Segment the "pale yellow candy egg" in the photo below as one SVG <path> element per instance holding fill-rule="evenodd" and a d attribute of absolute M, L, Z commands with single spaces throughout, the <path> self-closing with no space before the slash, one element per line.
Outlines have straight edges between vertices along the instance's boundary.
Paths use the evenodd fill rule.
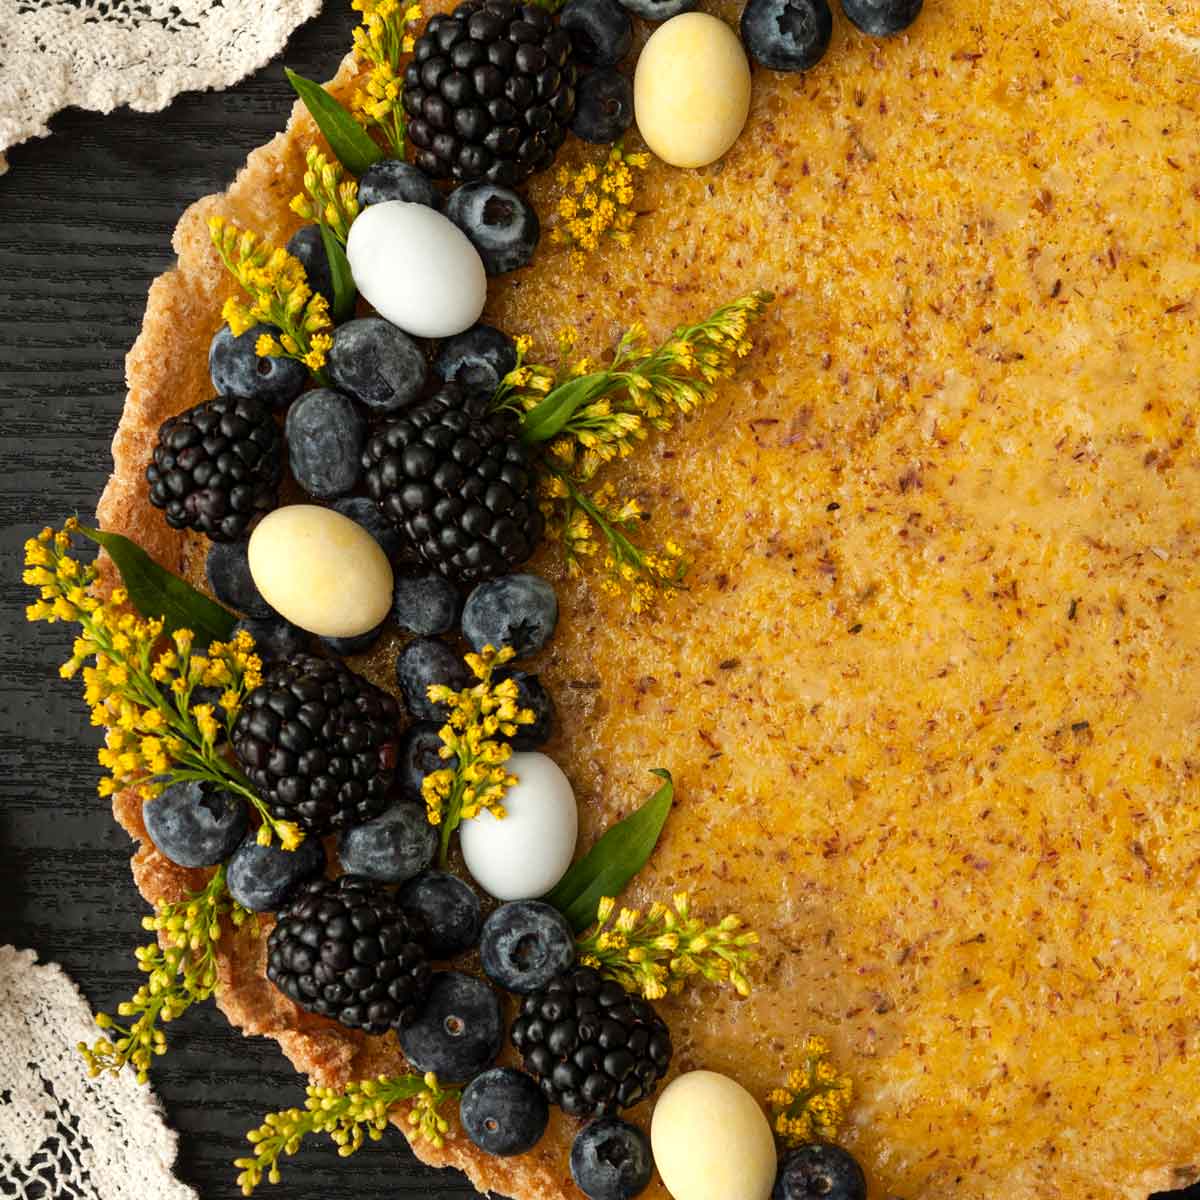
<path fill-rule="evenodd" d="M 662 1181 L 674 1200 L 768 1200 L 776 1176 L 777 1160 L 773 1135 L 763 1110 L 751 1094 L 734 1080 L 715 1072 L 700 1070 L 680 1075 L 665 1088 L 655 1104 L 651 1127 L 652 1153 Z"/>
<path fill-rule="evenodd" d="M 636 125 L 651 151 L 665 162 L 678 167 L 699 167 L 716 161 L 731 147 L 745 125 L 750 106 L 751 74 L 746 54 L 736 33 L 721 20 L 699 11 L 676 16 L 660 26 L 646 43 L 636 66 L 634 93 Z"/>
<path fill-rule="evenodd" d="M 386 618 L 392 604 L 393 574 L 390 562 L 379 544 L 361 525 L 331 509 L 310 505 L 293 505 L 273 510 L 255 527 L 247 547 L 250 572 L 264 599 L 283 617 L 306 631 L 325 637 L 352 637 L 375 629 Z"/>

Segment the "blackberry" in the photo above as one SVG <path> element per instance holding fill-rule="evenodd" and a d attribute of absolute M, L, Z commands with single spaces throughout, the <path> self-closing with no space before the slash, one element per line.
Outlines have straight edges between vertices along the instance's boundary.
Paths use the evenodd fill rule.
<path fill-rule="evenodd" d="M 387 515 L 405 531 L 423 560 L 449 578 L 465 583 L 476 583 L 511 570 L 531 556 L 544 530 L 527 452 L 518 435 L 510 412 L 486 413 L 486 398 L 467 395 L 457 383 L 446 383 L 430 398 L 384 425 L 368 440 L 364 455 L 366 489 Z"/>
<path fill-rule="evenodd" d="M 164 510 L 167 522 L 173 529 L 195 529 L 215 541 L 233 541 L 243 537 L 254 519 L 276 507 L 278 487 L 282 472 L 282 441 L 269 407 L 259 399 L 220 396 L 166 420 L 161 426 L 151 462 L 146 471 L 151 504 Z"/>
<path fill-rule="evenodd" d="M 432 177 L 465 181 L 481 179 L 511 187 L 550 165 L 563 141 L 575 108 L 576 71 L 570 34 L 559 28 L 543 7 L 504 0 L 467 0 L 451 13 L 433 15 L 416 44 L 404 78 L 403 104 L 409 115 L 408 134 L 415 147 L 414 163 Z"/>
<path fill-rule="evenodd" d="M 233 727 L 232 744 L 240 764 L 276 818 L 296 821 L 305 831 L 318 836 L 372 819 L 385 808 L 397 761 L 399 707 L 395 699 L 336 661 L 299 653 L 272 665 L 261 685 L 248 695 Z"/>
<path fill-rule="evenodd" d="M 525 998 L 511 1031 L 513 1045 L 522 1055 L 525 1069 L 537 1078 L 546 1098 L 574 1117 L 612 1116 L 648 1097 L 666 1072 L 672 1056 L 672 1044 L 668 1028 L 649 1003 L 629 993 L 591 967 L 578 966 L 556 977 L 543 989 Z"/>
<path fill-rule="evenodd" d="M 360 876 L 344 875 L 335 880 L 318 879 L 301 886 L 280 914 L 268 940 L 267 977 L 303 1009 L 332 1018 L 348 1028 L 379 1034 L 411 1024 L 421 1010 L 431 987 L 431 970 L 420 941 L 422 929 L 385 888 Z"/>

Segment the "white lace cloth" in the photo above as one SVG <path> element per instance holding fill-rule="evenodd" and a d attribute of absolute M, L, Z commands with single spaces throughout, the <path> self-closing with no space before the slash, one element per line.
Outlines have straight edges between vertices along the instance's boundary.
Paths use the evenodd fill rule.
<path fill-rule="evenodd" d="M 227 87 L 259 68 L 280 51 L 294 28 L 320 11 L 321 0 L 0 0 L 0 174 L 6 169 L 3 151 L 22 140 L 49 134 L 47 119 L 69 105 L 106 113 L 123 103 L 143 112 L 162 109 L 181 91 Z"/>
<path fill-rule="evenodd" d="M 131 1072 L 91 1080 L 75 1045 L 81 1040 L 92 1043 L 98 1035 L 87 1003 L 59 966 L 37 964 L 35 952 L 2 945 L 0 949 L 0 1198 L 21 1200 L 196 1200 L 196 1193 L 173 1177 L 172 1168 L 176 1153 L 176 1135 L 164 1124 L 161 1108 L 147 1086 L 138 1085 Z"/>

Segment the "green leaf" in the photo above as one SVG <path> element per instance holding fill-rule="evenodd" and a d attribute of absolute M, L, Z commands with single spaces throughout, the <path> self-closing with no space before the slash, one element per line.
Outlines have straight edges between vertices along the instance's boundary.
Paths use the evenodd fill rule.
<path fill-rule="evenodd" d="M 559 433 L 579 409 L 587 405 L 608 387 L 610 378 L 609 372 L 602 371 L 572 379 L 557 386 L 533 409 L 524 414 L 521 420 L 521 437 L 528 445 L 548 441 Z"/>
<path fill-rule="evenodd" d="M 384 157 L 383 152 L 347 109 L 319 84 L 285 68 L 287 78 L 304 104 L 342 166 L 353 176 L 359 177 L 375 162 Z"/>
<path fill-rule="evenodd" d="M 651 772 L 664 780 L 663 784 L 641 807 L 605 832 L 582 859 L 573 864 L 561 881 L 544 899 L 562 913 L 578 934 L 595 922 L 598 903 L 603 896 L 617 897 L 649 858 L 655 847 L 673 802 L 673 782 L 669 770 L 655 769 Z"/>
<path fill-rule="evenodd" d="M 334 295 L 332 299 L 332 317 L 335 322 L 340 322 L 351 316 L 354 312 L 357 293 L 346 254 L 342 244 L 330 228 L 322 222 L 319 226 L 323 243 L 330 266 L 334 289 Z"/>
<path fill-rule="evenodd" d="M 214 641 L 225 641 L 230 637 L 238 618 L 185 581 L 159 565 L 137 544 L 120 534 L 81 526 L 78 531 L 105 549 L 121 573 L 124 586 L 135 608 L 146 618 L 162 618 L 167 634 L 183 627 L 191 630 L 199 643 L 206 646 Z"/>

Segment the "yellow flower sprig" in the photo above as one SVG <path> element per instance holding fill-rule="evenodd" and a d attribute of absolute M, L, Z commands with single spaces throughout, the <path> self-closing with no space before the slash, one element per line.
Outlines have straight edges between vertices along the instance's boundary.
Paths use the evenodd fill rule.
<path fill-rule="evenodd" d="M 756 292 L 724 305 L 698 324 L 680 327 L 660 346 L 652 349 L 645 327 L 638 322 L 621 338 L 610 365 L 598 367 L 586 357 L 572 360 L 576 339 L 572 330 L 559 334 L 558 367 L 530 361 L 531 340 L 523 336 L 516 340 L 518 361 L 498 390 L 493 404 L 519 412 L 526 441 L 549 443 L 538 464 L 542 506 L 551 535 L 560 539 L 569 565 L 574 571 L 588 557 L 603 564 L 605 590 L 626 595 L 633 612 L 647 611 L 662 592 L 681 587 L 685 571 L 682 551 L 674 538 L 658 550 L 643 549 L 632 533 L 648 517 L 634 498 L 620 497 L 610 484 L 593 490 L 587 487 L 603 467 L 626 456 L 652 431 L 669 432 L 680 417 L 690 415 L 710 400 L 720 382 L 731 377 L 753 347 L 749 329 L 773 299 L 768 292 Z M 565 420 L 550 421 L 545 414 L 565 414 Z"/>
<path fill-rule="evenodd" d="M 260 1127 L 246 1135 L 254 1151 L 253 1157 L 238 1158 L 233 1164 L 241 1170 L 237 1181 L 244 1195 L 249 1197 L 265 1176 L 271 1184 L 280 1182 L 279 1157 L 296 1153 L 307 1134 L 323 1132 L 330 1135 L 342 1157 L 349 1157 L 361 1147 L 365 1139 L 380 1140 L 394 1108 L 408 1102 L 407 1123 L 421 1139 L 440 1149 L 450 1124 L 439 1111 L 440 1104 L 459 1095 L 458 1090 L 442 1088 L 433 1072 L 423 1076 L 414 1074 L 352 1082 L 341 1089 L 308 1086 L 304 1109 L 294 1108 L 268 1115 Z"/>
<path fill-rule="evenodd" d="M 361 210 L 357 197 L 358 185 L 354 179 L 345 177 L 344 168 L 337 161 L 331 161 L 315 146 L 310 146 L 306 154 L 306 171 L 303 178 L 303 191 L 292 198 L 290 205 L 292 210 L 304 219 L 325 225 L 344 246 L 347 240 L 350 226 Z"/>
<path fill-rule="evenodd" d="M 117 1075 L 128 1066 L 133 1068 L 139 1083 L 146 1083 L 153 1058 L 167 1052 L 166 1036 L 160 1026 L 179 1018 L 191 1005 L 207 1000 L 220 988 L 216 952 L 224 921 L 239 929 L 252 915 L 229 896 L 223 865 L 215 872 L 203 890 L 179 902 L 158 904 L 154 916 L 142 919 L 144 928 L 158 933 L 158 940 L 136 950 L 137 966 L 149 977 L 130 1001 L 119 1004 L 118 1017 L 137 1017 L 131 1025 L 123 1025 L 106 1013 L 97 1014 L 96 1023 L 106 1034 L 90 1046 L 83 1041 L 77 1045 L 93 1078 L 105 1072 Z"/>
<path fill-rule="evenodd" d="M 730 914 L 711 927 L 691 914 L 688 893 L 674 895 L 671 907 L 655 901 L 644 918 L 640 911 L 623 907 L 617 913 L 614 899 L 606 896 L 599 902 L 596 925 L 578 937 L 579 961 L 594 967 L 632 991 L 652 1000 L 682 991 L 687 984 L 697 979 L 731 987 L 742 997 L 748 996 L 752 988 L 747 973 L 757 954 L 758 935 L 744 928 L 740 918 Z"/>
<path fill-rule="evenodd" d="M 106 600 L 95 593 L 98 569 L 71 556 L 71 538 L 79 524 L 73 517 L 57 532 L 48 528 L 26 542 L 24 582 L 38 590 L 39 598 L 25 610 L 29 621 L 78 623 L 81 632 L 59 674 L 67 680 L 81 673 L 92 724 L 106 728 L 105 743 L 97 757 L 108 773 L 97 786 L 103 797 L 134 787 L 143 800 L 152 800 L 172 783 L 187 780 L 207 781 L 240 795 L 256 808 L 262 819 L 257 840 L 268 845 L 275 837 L 286 850 L 298 847 L 304 835 L 297 825 L 275 818 L 224 750 L 244 697 L 262 682 L 262 665 L 249 634 L 241 630 L 230 642 L 214 642 L 201 654 L 189 629 L 179 629 L 166 638 L 162 619 L 146 619 L 129 610 L 127 592 L 117 587 Z M 216 692 L 215 704 L 200 689 Z"/>
<path fill-rule="evenodd" d="M 786 1147 L 794 1147 L 817 1140 L 834 1141 L 853 1098 L 853 1084 L 849 1077 L 839 1072 L 829 1058 L 829 1047 L 823 1039 L 810 1035 L 802 1046 L 802 1062 L 788 1074 L 786 1085 L 769 1093 L 767 1100 L 772 1109 L 772 1125 L 779 1139 Z"/>
<path fill-rule="evenodd" d="M 394 155 L 403 159 L 405 151 L 406 120 L 402 102 L 402 56 L 411 52 L 414 44 L 413 25 L 420 20 L 422 13 L 420 4 L 402 4 L 395 0 L 352 0 L 352 7 L 362 14 L 362 22 L 354 31 L 354 52 L 359 61 L 370 66 L 364 81 L 351 99 L 351 111 L 360 124 L 369 131 L 378 131 Z"/>
<path fill-rule="evenodd" d="M 625 153 L 622 142 L 612 146 L 599 166 L 589 162 L 573 172 L 564 166 L 557 169 L 556 178 L 562 190 L 556 209 L 558 221 L 550 230 L 551 243 L 570 247 L 571 265 L 582 269 L 588 255 L 598 250 L 604 237 L 610 238 L 624 249 L 632 244 L 631 230 L 637 214 L 633 208 L 635 197 L 635 172 L 644 171 L 649 163 L 649 155 L 643 152 Z"/>
<path fill-rule="evenodd" d="M 261 322 L 277 327 L 280 335 L 262 334 L 255 345 L 259 357 L 290 357 L 305 364 L 321 384 L 329 382 L 323 370 L 332 341 L 332 323 L 326 298 L 309 287 L 303 265 L 285 250 L 272 246 L 250 230 L 242 230 L 216 214 L 208 220 L 210 236 L 220 258 L 250 299 L 248 304 L 230 296 L 221 312 L 236 337 Z"/>
<path fill-rule="evenodd" d="M 445 867 L 451 835 L 463 819 L 473 819 L 486 809 L 498 818 L 504 818 L 503 796 L 518 780 L 504 767 L 513 752 L 510 743 L 519 726 L 531 724 L 537 719 L 531 710 L 518 707 L 519 689 L 515 679 L 493 680 L 494 672 L 515 657 L 509 646 L 498 650 L 489 645 L 479 654 L 467 654 L 465 661 L 478 682 L 459 691 L 444 685 L 432 685 L 427 692 L 432 702 L 449 705 L 449 719 L 439 732 L 443 744 L 438 752 L 442 760 L 452 764 L 426 775 L 421 787 L 429 822 L 440 827 L 440 862 Z"/>

